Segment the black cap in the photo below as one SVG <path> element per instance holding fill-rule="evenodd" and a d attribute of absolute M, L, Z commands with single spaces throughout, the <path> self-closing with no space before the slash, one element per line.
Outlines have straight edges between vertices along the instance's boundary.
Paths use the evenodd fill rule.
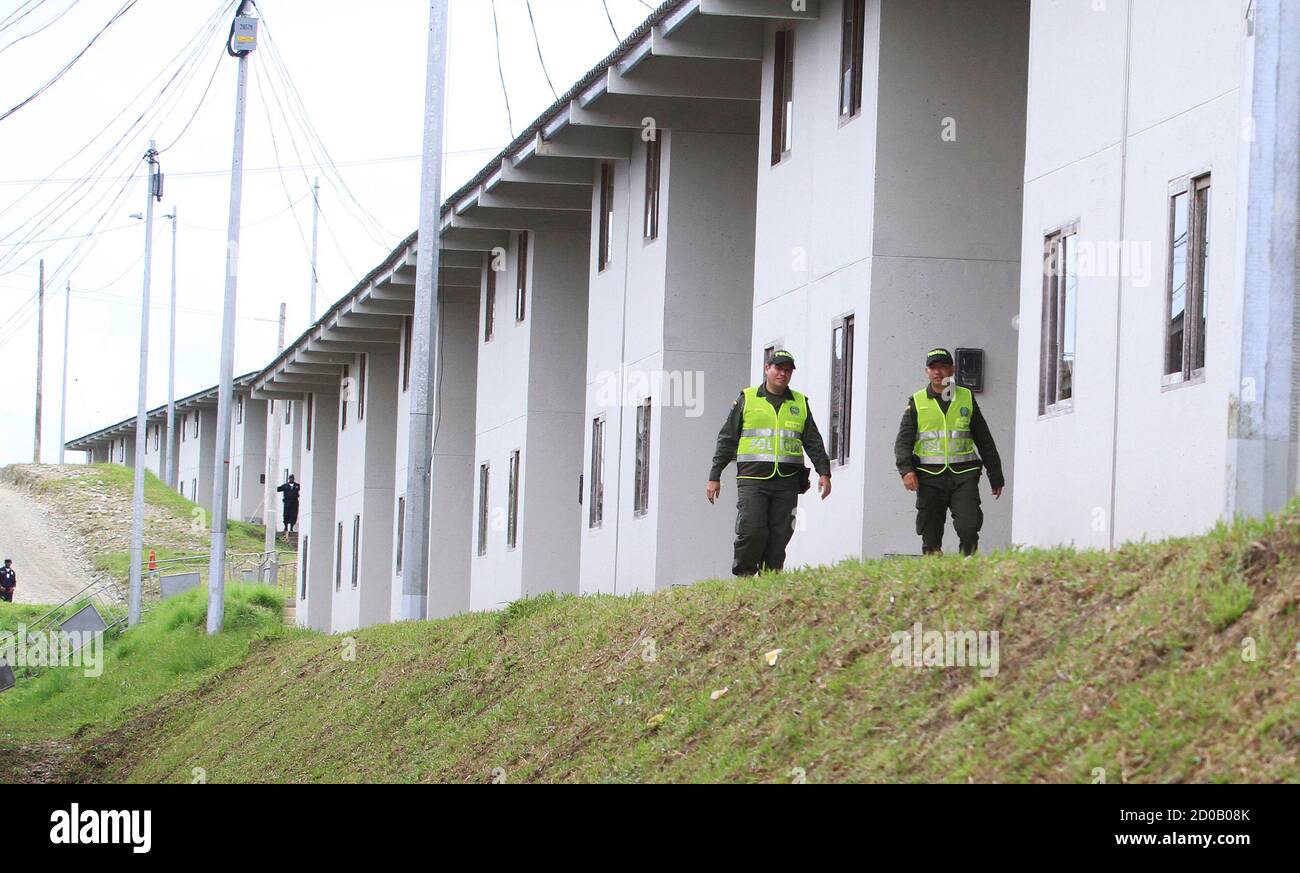
<path fill-rule="evenodd" d="M 793 355 L 785 349 L 778 349 L 773 352 L 768 362 L 769 365 L 787 365 L 794 369 L 795 363 Z"/>
<path fill-rule="evenodd" d="M 934 348 L 927 352 L 926 359 L 926 366 L 929 367 L 939 363 L 953 364 L 953 360 L 952 356 L 948 350 L 944 348 Z"/>

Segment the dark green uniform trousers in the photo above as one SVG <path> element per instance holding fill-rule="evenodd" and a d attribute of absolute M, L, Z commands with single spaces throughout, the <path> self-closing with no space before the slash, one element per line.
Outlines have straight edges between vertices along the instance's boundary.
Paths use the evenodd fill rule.
<path fill-rule="evenodd" d="M 975 554 L 983 519 L 979 490 L 980 472 L 976 470 L 962 474 L 956 474 L 949 471 L 934 475 L 921 471 L 917 471 L 918 487 L 916 498 L 917 519 L 916 524 L 917 534 L 921 536 L 924 555 L 941 552 L 948 510 L 951 512 L 963 555 Z"/>
<path fill-rule="evenodd" d="M 799 495 L 799 477 L 757 480 L 737 478 L 737 512 L 734 547 L 733 574 L 737 576 L 755 575 L 761 569 L 779 570 L 783 568 L 787 545 L 794 532 L 795 512 Z"/>

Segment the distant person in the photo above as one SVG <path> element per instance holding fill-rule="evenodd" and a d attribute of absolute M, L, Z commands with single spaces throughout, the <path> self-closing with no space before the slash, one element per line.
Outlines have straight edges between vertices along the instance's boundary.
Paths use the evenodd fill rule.
<path fill-rule="evenodd" d="M 282 516 L 286 537 L 291 530 L 296 532 L 296 527 L 299 505 L 300 486 L 293 475 L 289 475 L 287 483 L 283 484 L 276 489 L 283 494 L 283 505 Z"/>
<path fill-rule="evenodd" d="M 17 581 L 16 573 L 12 567 L 12 559 L 5 558 L 3 568 L 0 568 L 0 601 L 12 603 L 16 587 Z"/>

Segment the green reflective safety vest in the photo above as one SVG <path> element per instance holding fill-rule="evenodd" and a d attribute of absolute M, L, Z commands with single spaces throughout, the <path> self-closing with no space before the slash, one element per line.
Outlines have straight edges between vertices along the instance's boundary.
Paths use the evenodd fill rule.
<path fill-rule="evenodd" d="M 741 435 L 737 447 L 737 478 L 764 479 L 797 475 L 803 468 L 803 453 L 802 434 L 808 418 L 806 397 L 790 388 L 778 411 L 766 397 L 759 397 L 756 386 L 747 388 L 743 391 L 744 403 Z"/>
<path fill-rule="evenodd" d="M 937 399 L 930 397 L 926 388 L 912 395 L 917 414 L 917 432 L 913 450 L 919 464 L 942 466 L 941 470 L 922 470 L 935 476 L 949 469 L 955 473 L 965 473 L 980 469 L 979 457 L 976 452 L 970 424 L 974 407 L 971 391 L 964 387 L 956 387 L 945 415 Z M 974 464 L 967 469 L 952 470 L 952 465 Z"/>

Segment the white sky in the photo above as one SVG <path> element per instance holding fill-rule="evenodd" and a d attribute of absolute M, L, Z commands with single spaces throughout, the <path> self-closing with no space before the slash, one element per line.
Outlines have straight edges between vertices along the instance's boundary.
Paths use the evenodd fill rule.
<path fill-rule="evenodd" d="M 171 60 L 226 0 L 139 0 L 60 81 L 0 125 L 0 464 L 31 461 L 35 398 L 37 261 L 47 261 L 42 461 L 57 461 L 67 265 L 75 246 L 69 363 L 67 433 L 69 439 L 134 415 L 137 395 L 144 225 L 128 217 L 145 206 L 143 168 L 117 209 L 109 209 L 132 167 L 140 166 L 150 137 L 168 147 L 190 118 L 215 67 L 217 77 L 190 128 L 160 159 L 166 178 L 164 199 L 155 209 L 148 399 L 150 408 L 165 403 L 171 222 L 157 218 L 179 208 L 177 396 L 217 383 L 236 62 L 221 51 L 231 17 L 222 13 L 219 33 L 207 41 L 173 107 L 111 148 L 154 96 L 181 60 Z M 287 125 L 269 88 L 285 100 L 266 47 L 266 28 L 251 60 L 240 254 L 236 374 L 262 368 L 274 356 L 279 305 L 286 301 L 289 341 L 306 329 L 308 317 L 311 176 L 322 176 L 318 315 L 347 291 L 417 225 L 428 14 L 428 0 L 260 0 L 259 7 L 309 116 L 348 189 L 387 232 L 374 230 L 326 170 L 316 165 L 291 111 Z M 511 139 L 498 71 L 490 0 L 451 0 L 444 193 L 456 190 Z M 0 115 L 31 94 L 80 50 L 127 0 L 0 0 L 0 21 L 26 8 L 29 16 L 0 28 Z M 555 89 L 561 94 L 617 44 L 600 0 L 531 0 L 541 47 Z M 516 134 L 554 101 L 537 57 L 524 0 L 496 0 L 502 61 Z M 658 1 L 606 0 L 620 38 L 640 23 Z M 111 153 L 89 187 L 70 184 Z M 45 227 L 35 218 L 51 207 L 68 212 Z M 101 233 L 87 239 L 57 239 L 88 234 L 102 214 Z M 103 127 L 106 132 L 69 161 Z M 49 22 L 49 28 L 9 46 Z"/>

